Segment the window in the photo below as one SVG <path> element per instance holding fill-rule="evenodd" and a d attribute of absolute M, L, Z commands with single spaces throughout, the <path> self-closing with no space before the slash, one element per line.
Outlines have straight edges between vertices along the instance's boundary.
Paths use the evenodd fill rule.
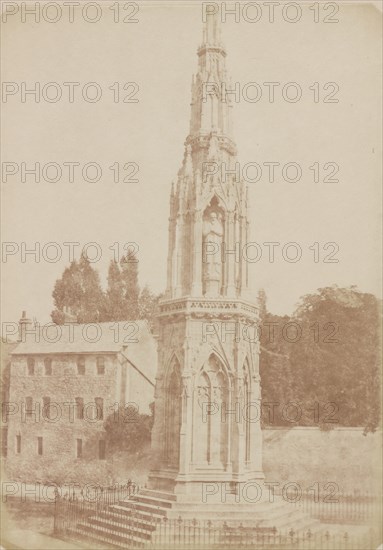
<path fill-rule="evenodd" d="M 82 458 L 82 443 L 83 443 L 82 439 L 76 439 L 76 454 L 77 458 Z"/>
<path fill-rule="evenodd" d="M 37 439 L 38 449 L 38 455 L 43 455 L 43 439 L 42 437 L 38 437 Z"/>
<path fill-rule="evenodd" d="M 34 358 L 28 357 L 27 362 L 28 370 L 28 374 L 29 376 L 33 376 L 35 372 L 35 362 Z"/>
<path fill-rule="evenodd" d="M 77 371 L 79 375 L 85 375 L 85 357 L 81 356 L 77 358 Z"/>
<path fill-rule="evenodd" d="M 50 404 L 51 400 L 50 397 L 43 397 L 43 407 L 42 414 L 43 418 L 48 419 L 50 419 Z"/>
<path fill-rule="evenodd" d="M 25 412 L 27 417 L 31 417 L 33 413 L 33 398 L 30 396 L 29 396 L 25 398 Z"/>
<path fill-rule="evenodd" d="M 49 358 L 45 358 L 44 361 L 45 375 L 48 375 L 46 376 L 52 375 L 52 360 Z"/>
<path fill-rule="evenodd" d="M 77 397 L 75 398 L 76 408 L 76 419 L 81 419 L 81 421 L 84 417 L 84 402 L 83 398 L 79 397 Z"/>
<path fill-rule="evenodd" d="M 97 374 L 100 375 L 104 375 L 105 373 L 105 362 L 103 357 L 97 357 Z"/>
<path fill-rule="evenodd" d="M 105 459 L 106 449 L 105 440 L 99 440 L 99 459 Z"/>
<path fill-rule="evenodd" d="M 97 420 L 102 420 L 104 415 L 103 414 L 103 398 L 97 397 L 95 398 L 96 410 L 96 415 Z"/>
<path fill-rule="evenodd" d="M 20 454 L 21 452 L 21 435 L 16 435 L 16 454 Z"/>

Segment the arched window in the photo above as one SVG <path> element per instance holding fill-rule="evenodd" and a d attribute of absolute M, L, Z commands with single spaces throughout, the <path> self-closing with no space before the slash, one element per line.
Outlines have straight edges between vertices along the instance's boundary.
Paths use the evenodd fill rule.
<path fill-rule="evenodd" d="M 28 373 L 29 376 L 33 376 L 35 373 L 35 361 L 33 357 L 28 357 L 27 361 Z"/>
<path fill-rule="evenodd" d="M 221 360 L 216 355 L 212 354 L 201 370 L 196 382 L 196 389 L 194 397 L 194 411 L 193 415 L 195 446 L 195 459 L 197 463 L 212 465 L 219 467 L 226 465 L 228 458 L 228 441 L 231 405 L 229 401 L 229 381 L 227 373 Z"/>
<path fill-rule="evenodd" d="M 78 375 L 85 375 L 85 357 L 83 356 L 78 356 L 77 361 L 77 371 Z"/>
<path fill-rule="evenodd" d="M 100 356 L 98 357 L 97 358 L 97 374 L 100 375 L 104 375 L 105 373 L 105 362 L 104 357 Z"/>
<path fill-rule="evenodd" d="M 46 358 L 45 357 L 44 362 L 45 375 L 52 375 L 52 359 L 48 358 Z"/>
<path fill-rule="evenodd" d="M 96 419 L 99 420 L 103 420 L 104 416 L 104 402 L 103 398 L 99 397 L 95 397 L 96 413 Z"/>

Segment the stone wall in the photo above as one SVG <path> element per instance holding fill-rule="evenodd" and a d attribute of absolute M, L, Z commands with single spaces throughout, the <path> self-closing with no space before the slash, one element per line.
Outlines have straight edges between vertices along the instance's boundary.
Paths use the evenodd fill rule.
<path fill-rule="evenodd" d="M 117 357 L 113 355 L 105 355 L 105 374 L 97 374 L 96 357 L 88 354 L 85 358 L 85 375 L 77 375 L 76 357 L 71 356 L 52 359 L 52 375 L 45 375 L 43 357 L 36 357 L 34 375 L 28 375 L 27 358 L 15 356 L 12 360 L 10 394 L 9 400 L 12 407 L 16 407 L 16 411 L 9 416 L 7 466 L 8 473 L 13 479 L 32 480 L 49 477 L 53 479 L 68 467 L 81 468 L 89 461 L 97 461 L 100 471 L 106 468 L 101 464 L 106 461 L 99 458 L 99 440 L 103 438 L 103 424 L 106 417 L 114 411 L 117 388 Z M 82 397 L 84 404 L 84 419 L 76 418 L 75 397 Z M 25 409 L 25 399 L 29 395 L 33 400 L 33 414 L 28 416 Z M 103 399 L 103 415 L 98 418 L 95 400 L 98 396 Z M 47 418 L 48 409 L 43 404 L 43 397 L 50 397 L 51 401 L 50 413 L 52 418 Z M 77 458 L 77 439 L 82 440 L 82 458 Z M 42 455 L 38 453 L 38 437 L 42 437 Z M 17 453 L 17 435 L 21 438 L 21 450 Z M 109 452 L 106 448 L 106 459 Z"/>
<path fill-rule="evenodd" d="M 381 450 L 382 432 L 370 433 L 363 436 L 363 428 L 338 428 L 328 431 L 323 431 L 315 427 L 295 427 L 290 429 L 281 428 L 267 429 L 263 430 L 263 464 L 266 480 L 280 482 L 281 486 L 290 482 L 297 482 L 304 491 L 317 482 L 322 491 L 327 483 L 336 483 L 340 491 L 347 493 L 358 491 L 364 493 L 377 491 L 377 487 L 381 485 L 381 472 L 382 454 Z"/>

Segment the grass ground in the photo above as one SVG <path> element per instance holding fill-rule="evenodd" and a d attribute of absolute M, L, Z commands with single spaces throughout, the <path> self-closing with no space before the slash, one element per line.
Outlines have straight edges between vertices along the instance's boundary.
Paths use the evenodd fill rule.
<path fill-rule="evenodd" d="M 298 482 L 304 490 L 318 482 L 322 491 L 326 483 L 335 482 L 343 493 L 351 493 L 355 491 L 376 493 L 381 485 L 378 480 L 377 473 L 379 469 L 381 433 L 363 435 L 362 430 L 335 430 L 328 432 L 322 432 L 317 429 L 295 428 L 290 430 L 265 430 L 263 454 L 265 475 L 268 481 L 277 481 L 281 483 Z M 45 502 L 39 503 L 31 499 L 25 502 L 15 498 L 8 500 L 3 525 L 13 525 L 19 529 L 50 535 L 53 530 L 53 520 L 54 504 Z M 113 462 L 115 481 L 125 481 L 129 478 L 143 485 L 150 466 L 150 456 L 148 452 L 144 457 L 130 457 L 128 462 L 125 456 L 116 456 Z"/>
<path fill-rule="evenodd" d="M 382 453 L 381 449 L 382 433 L 378 432 L 364 436 L 363 429 L 336 429 L 329 431 L 321 431 L 316 428 L 294 428 L 289 430 L 281 429 L 274 429 L 264 430 L 263 462 L 266 479 L 283 483 L 298 482 L 304 490 L 318 482 L 321 489 L 327 484 L 332 482 L 337 484 L 341 493 L 349 494 L 354 492 L 367 493 L 377 493 L 381 487 L 381 475 Z"/>

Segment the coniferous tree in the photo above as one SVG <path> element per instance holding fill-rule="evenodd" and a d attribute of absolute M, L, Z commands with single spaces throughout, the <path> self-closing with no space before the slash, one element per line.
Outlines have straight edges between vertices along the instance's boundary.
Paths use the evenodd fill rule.
<path fill-rule="evenodd" d="M 139 318 L 139 294 L 140 294 L 138 282 L 138 260 L 134 252 L 129 252 L 126 257 L 121 258 L 121 277 L 124 287 L 124 297 L 125 319 L 130 320 L 135 320 Z"/>
<path fill-rule="evenodd" d="M 143 319 L 147 320 L 152 328 L 154 324 L 155 315 L 157 311 L 159 299 L 160 299 L 161 295 L 157 295 L 151 292 L 147 284 L 140 293 L 139 300 L 139 319 Z"/>
<path fill-rule="evenodd" d="M 114 259 L 110 263 L 108 273 L 108 286 L 106 294 L 106 318 L 110 321 L 121 321 L 126 319 L 126 309 L 124 287 L 120 266 Z"/>
<path fill-rule="evenodd" d="M 101 286 L 98 272 L 92 267 L 89 261 L 86 257 L 82 256 L 78 263 L 75 259 L 69 267 L 65 268 L 64 272 L 61 278 L 57 280 L 52 294 L 54 301 L 55 310 L 50 314 L 54 323 L 61 324 L 65 323 L 65 308 L 69 309 L 79 323 L 85 323 L 100 322 L 104 320 L 105 316 L 105 298 Z"/>

